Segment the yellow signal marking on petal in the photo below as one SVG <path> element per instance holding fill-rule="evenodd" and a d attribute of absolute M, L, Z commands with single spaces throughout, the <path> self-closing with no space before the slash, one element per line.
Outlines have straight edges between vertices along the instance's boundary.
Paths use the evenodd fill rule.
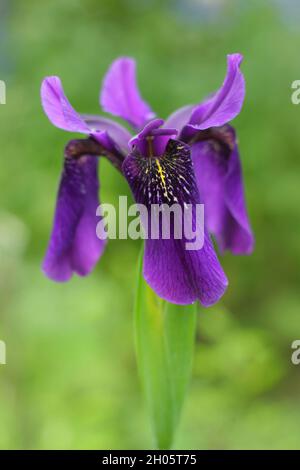
<path fill-rule="evenodd" d="M 158 168 L 158 172 L 161 179 L 163 185 L 166 190 L 166 184 L 164 172 L 158 159 L 156 159 L 156 164 Z"/>
<path fill-rule="evenodd" d="M 165 176 L 164 172 L 165 173 L 158 159 L 155 159 L 158 170 L 158 173 L 160 177 L 162 184 L 163 187 L 165 192 L 164 193 L 165 196 L 169 199 L 167 191 L 166 180 Z"/>

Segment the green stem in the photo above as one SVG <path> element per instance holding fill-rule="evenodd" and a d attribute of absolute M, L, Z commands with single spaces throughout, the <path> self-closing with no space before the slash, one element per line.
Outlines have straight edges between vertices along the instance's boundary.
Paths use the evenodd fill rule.
<path fill-rule="evenodd" d="M 196 305 L 181 306 L 169 303 L 159 298 L 145 282 L 142 275 L 142 254 L 139 261 L 139 268 L 135 308 L 135 335 L 137 360 L 139 372 L 151 421 L 156 444 L 159 449 L 170 449 L 173 443 L 175 433 L 179 420 L 191 372 L 196 328 Z"/>

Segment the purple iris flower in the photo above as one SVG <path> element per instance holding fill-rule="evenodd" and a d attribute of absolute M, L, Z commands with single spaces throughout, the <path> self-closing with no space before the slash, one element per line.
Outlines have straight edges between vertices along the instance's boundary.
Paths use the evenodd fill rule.
<path fill-rule="evenodd" d="M 235 132 L 228 123 L 240 112 L 245 94 L 245 82 L 239 67 L 242 59 L 240 54 L 228 55 L 228 68 L 226 77 L 220 89 L 201 104 L 186 106 L 176 111 L 165 121 L 157 119 L 150 107 L 141 97 L 137 87 L 134 60 L 126 57 L 117 59 L 110 67 L 104 79 L 99 101 L 104 111 L 124 119 L 135 132 L 134 137 L 124 126 L 104 117 L 79 114 L 74 110 L 65 95 L 59 77 L 46 77 L 42 84 L 41 95 L 44 111 L 54 125 L 68 131 L 86 134 L 88 138 L 70 141 L 65 150 L 64 166 L 59 189 L 53 229 L 43 266 L 46 275 L 57 281 L 66 281 L 75 273 L 85 275 L 91 271 L 102 254 L 105 242 L 96 237 L 96 208 L 99 204 L 97 167 L 99 156 L 107 157 L 118 170 L 126 177 L 136 202 L 147 205 L 166 203 L 171 205 L 176 202 L 182 205 L 204 203 L 206 229 L 215 236 L 221 250 L 229 249 L 234 253 L 250 253 L 253 248 L 253 238 L 245 206 L 241 168 Z M 205 230 L 203 247 L 198 250 L 185 250 L 184 239 L 146 239 L 143 272 L 146 280 L 159 296 L 173 303 L 188 304 L 198 300 L 205 306 L 213 304 L 223 295 L 228 283 L 208 234 Z"/>

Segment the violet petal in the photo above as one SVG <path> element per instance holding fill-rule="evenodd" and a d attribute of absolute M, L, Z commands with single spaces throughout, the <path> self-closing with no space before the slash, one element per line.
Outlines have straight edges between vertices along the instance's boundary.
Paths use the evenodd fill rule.
<path fill-rule="evenodd" d="M 216 236 L 217 241 L 222 251 L 229 250 L 235 254 L 248 254 L 252 252 L 254 244 L 254 240 L 247 213 L 244 194 L 242 171 L 237 144 L 235 141 L 234 147 L 229 153 L 225 155 L 224 150 L 214 141 L 197 142 L 192 147 L 192 156 L 196 178 L 201 198 L 205 205 L 206 223 L 209 231 Z"/>
<path fill-rule="evenodd" d="M 145 244 L 144 266 L 143 270 L 145 279 L 158 295 L 170 302 L 178 304 L 189 304 L 199 299 L 203 305 L 208 306 L 218 301 L 226 289 L 227 285 L 227 280 L 220 264 L 208 235 L 205 233 L 204 245 L 201 249 L 187 250 L 185 246 L 186 238 L 176 239 L 171 226 L 171 239 L 165 239 L 160 235 L 159 239 L 146 239 Z M 196 204 L 200 202 L 198 190 L 195 180 L 189 147 L 181 142 L 170 139 L 164 155 L 159 158 L 146 158 L 140 155 L 129 155 L 125 160 L 123 166 L 123 172 L 128 181 L 137 203 L 144 204 L 150 213 L 151 204 L 166 204 L 171 205 L 176 202 L 183 208 L 184 204 L 191 204 L 194 210 Z"/>
<path fill-rule="evenodd" d="M 139 129 L 155 116 L 150 107 L 141 97 L 136 81 L 136 67 L 135 62 L 132 58 L 122 57 L 114 61 L 110 67 L 104 79 L 100 97 L 100 103 L 104 110 L 109 113 L 122 118 L 135 128 Z"/>
<path fill-rule="evenodd" d="M 55 213 L 53 228 L 43 266 L 43 270 L 47 276 L 56 281 L 61 282 L 69 280 L 74 272 L 82 276 L 87 275 L 94 267 L 104 250 L 105 242 L 96 237 L 96 226 L 99 221 L 96 216 L 96 210 L 99 204 L 98 191 L 97 158 L 90 156 L 84 156 L 79 159 L 65 158 L 63 171 L 59 188 Z"/>

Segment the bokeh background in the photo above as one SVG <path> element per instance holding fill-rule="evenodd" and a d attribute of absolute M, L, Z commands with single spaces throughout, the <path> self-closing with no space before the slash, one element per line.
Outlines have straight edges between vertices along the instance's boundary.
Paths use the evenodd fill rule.
<path fill-rule="evenodd" d="M 0 447 L 8 449 L 82 448 L 119 449 L 151 448 L 153 443 L 136 369 L 132 328 L 132 312 L 139 241 L 111 241 L 101 261 L 91 276 L 59 285 L 44 278 L 40 267 L 50 231 L 64 146 L 72 136 L 51 126 L 42 111 L 39 96 L 40 83 L 45 75 L 60 75 L 71 103 L 81 112 L 99 113 L 98 96 L 101 79 L 111 61 L 120 55 L 134 56 L 138 62 L 138 80 L 143 94 L 160 116 L 165 117 L 177 107 L 200 100 L 220 86 L 225 74 L 227 52 L 244 53 L 243 69 L 247 84 L 247 96 L 243 111 L 234 123 L 238 131 L 249 211 L 256 238 L 256 252 L 250 257 L 223 256 L 222 262 L 230 281 L 228 292 L 217 306 L 199 312 L 197 341 L 193 376 L 174 447 L 183 449 L 300 448 L 300 368 L 291 363 L 291 342 L 300 338 L 300 240 L 299 235 L 300 215 L 300 107 L 291 104 L 291 82 L 300 78 L 299 41 L 300 10 L 298 1 L 263 1 L 187 0 L 183 1 L 109 0 L 0 0 L 0 78 L 7 84 L 7 105 L 0 105 L 1 166 L 0 171 L 0 338 L 7 344 L 7 365 L 0 365 Z M 129 194 L 126 183 L 107 162 L 101 163 L 101 198 L 103 202 L 116 202 L 119 194 Z"/>

